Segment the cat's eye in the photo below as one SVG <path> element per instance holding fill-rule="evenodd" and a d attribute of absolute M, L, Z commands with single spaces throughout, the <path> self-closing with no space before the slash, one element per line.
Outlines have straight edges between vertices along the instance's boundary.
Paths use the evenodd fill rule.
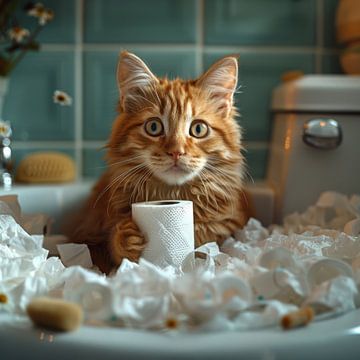
<path fill-rule="evenodd" d="M 190 129 L 190 135 L 197 138 L 203 138 L 207 136 L 209 132 L 209 128 L 207 124 L 204 121 L 200 120 L 196 120 L 192 122 Z"/>
<path fill-rule="evenodd" d="M 145 130 L 148 135 L 153 136 L 159 136 L 163 134 L 164 130 L 163 124 L 159 118 L 151 118 L 147 120 L 145 124 Z"/>

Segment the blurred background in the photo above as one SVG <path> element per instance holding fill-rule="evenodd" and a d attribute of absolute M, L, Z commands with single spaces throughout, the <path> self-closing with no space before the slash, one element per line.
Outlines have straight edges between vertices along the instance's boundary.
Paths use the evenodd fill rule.
<path fill-rule="evenodd" d="M 300 70 L 305 73 L 339 73 L 338 50 L 335 39 L 335 12 L 338 0 L 114 0 L 44 0 L 43 4 L 54 11 L 54 18 L 39 35 L 41 51 L 28 53 L 11 74 L 3 115 L 4 119 L 11 122 L 13 130 L 13 155 L 16 166 L 25 155 L 35 151 L 50 150 L 60 151 L 69 155 L 76 161 L 79 178 L 97 177 L 104 169 L 102 146 L 106 143 L 115 115 L 115 108 L 118 97 L 115 74 L 119 50 L 125 49 L 134 52 L 145 60 L 154 73 L 161 76 L 192 78 L 199 75 L 215 60 L 227 54 L 239 53 L 240 57 L 239 83 L 241 88 L 236 100 L 241 113 L 239 121 L 243 129 L 249 171 L 253 179 L 261 179 L 265 177 L 271 129 L 271 89 L 280 83 L 282 73 L 291 70 Z M 55 90 L 64 90 L 74 99 L 71 107 L 55 105 L 52 97 Z M 35 20 L 24 14 L 22 26 L 30 24 Z"/>

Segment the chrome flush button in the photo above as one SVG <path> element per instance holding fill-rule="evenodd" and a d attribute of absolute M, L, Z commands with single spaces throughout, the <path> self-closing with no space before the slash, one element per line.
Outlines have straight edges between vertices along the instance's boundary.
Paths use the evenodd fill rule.
<path fill-rule="evenodd" d="M 341 144 L 342 140 L 342 130 L 340 124 L 336 120 L 329 118 L 318 118 L 309 120 L 304 124 L 303 133 L 303 141 L 308 145 L 315 148 L 322 149 L 335 149 Z"/>

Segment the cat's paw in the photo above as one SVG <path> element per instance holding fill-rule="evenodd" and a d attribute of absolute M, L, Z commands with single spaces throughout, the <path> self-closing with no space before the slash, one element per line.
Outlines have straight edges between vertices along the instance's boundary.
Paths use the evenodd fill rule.
<path fill-rule="evenodd" d="M 114 229 L 110 241 L 110 250 L 113 261 L 117 266 L 121 263 L 122 259 L 127 258 L 132 261 L 138 261 L 143 251 L 146 246 L 146 241 L 144 237 L 140 231 L 135 223 L 130 219 L 128 221 L 117 224 Z"/>
<path fill-rule="evenodd" d="M 142 252 L 144 249 L 146 245 L 146 241 L 144 237 L 140 231 L 138 227 L 133 221 L 130 221 L 125 224 L 121 226 L 121 231 L 123 234 L 125 245 L 126 248 L 131 251 L 137 251 Z"/>

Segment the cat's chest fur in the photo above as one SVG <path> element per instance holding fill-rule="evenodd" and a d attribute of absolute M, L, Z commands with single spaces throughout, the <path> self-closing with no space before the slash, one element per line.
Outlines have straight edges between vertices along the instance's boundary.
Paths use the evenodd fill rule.
<path fill-rule="evenodd" d="M 235 230 L 243 224 L 243 219 L 241 211 L 241 200 L 237 189 L 240 187 L 241 179 L 234 178 L 234 183 L 239 185 L 226 188 L 221 187 L 221 182 L 214 181 L 204 189 L 205 184 L 194 182 L 180 186 L 171 186 L 165 185 L 156 179 L 151 179 L 142 184 L 141 189 L 134 186 L 129 186 L 118 188 L 115 194 L 108 193 L 108 197 L 105 201 L 112 204 L 112 211 L 104 216 L 109 216 L 110 221 L 116 222 L 123 217 L 131 217 L 131 204 L 137 202 L 171 200 L 188 200 L 193 202 L 195 231 L 197 233 L 196 240 L 197 245 L 210 241 L 220 241 L 227 237 Z"/>

